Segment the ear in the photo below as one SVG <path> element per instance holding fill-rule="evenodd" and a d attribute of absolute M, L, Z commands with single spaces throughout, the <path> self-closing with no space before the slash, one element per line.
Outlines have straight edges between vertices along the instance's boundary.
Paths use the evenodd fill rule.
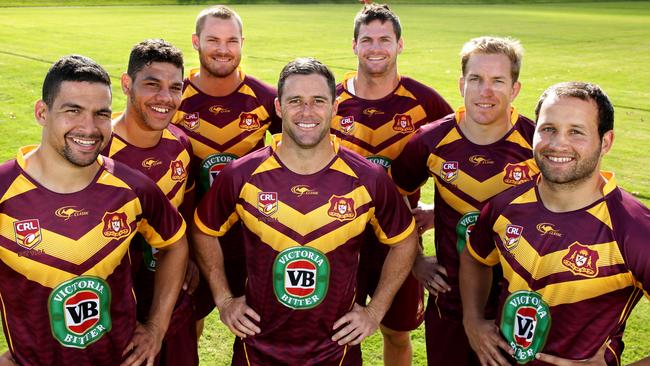
<path fill-rule="evenodd" d="M 403 50 L 404 46 L 404 43 L 403 38 L 400 38 L 397 43 L 398 48 L 397 49 L 397 54 L 401 54 Z"/>
<path fill-rule="evenodd" d="M 35 103 L 34 110 L 34 114 L 37 121 L 41 126 L 45 126 L 46 124 L 48 110 L 48 106 L 46 104 L 43 100 L 39 100 Z"/>
<path fill-rule="evenodd" d="M 612 130 L 605 132 L 601 140 L 601 152 L 600 154 L 601 158 L 605 155 L 610 151 L 614 141 L 614 132 L 615 131 Z"/>
<path fill-rule="evenodd" d="M 275 111 L 278 117 L 282 118 L 281 109 L 281 107 L 279 99 L 276 97 L 274 101 L 275 107 Z"/>
<path fill-rule="evenodd" d="M 125 95 L 130 95 L 130 92 L 132 88 L 132 80 L 130 76 L 126 73 L 122 73 L 120 81 L 121 81 L 121 86 L 122 90 Z"/>
<path fill-rule="evenodd" d="M 458 83 L 460 93 L 463 98 L 464 96 L 464 89 L 465 81 L 464 76 L 461 76 L 459 79 Z"/>
<path fill-rule="evenodd" d="M 200 43 L 199 41 L 199 37 L 196 33 L 192 34 L 192 44 L 194 49 L 198 51 Z"/>
<path fill-rule="evenodd" d="M 241 47 L 243 48 L 245 40 L 245 38 L 242 34 L 241 41 Z"/>
<path fill-rule="evenodd" d="M 352 48 L 355 55 L 358 55 L 357 46 L 357 41 L 353 39 L 352 42 Z"/>
<path fill-rule="evenodd" d="M 338 110 L 339 102 L 339 97 L 335 98 L 332 109 L 332 116 L 336 116 Z"/>
<path fill-rule="evenodd" d="M 521 89 L 521 83 L 518 81 L 517 81 L 513 83 L 513 89 L 510 100 L 511 102 L 515 100 L 519 93 Z"/>

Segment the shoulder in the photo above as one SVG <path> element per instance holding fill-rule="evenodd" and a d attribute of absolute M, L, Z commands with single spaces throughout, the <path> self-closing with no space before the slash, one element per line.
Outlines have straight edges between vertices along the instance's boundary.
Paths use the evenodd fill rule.
<path fill-rule="evenodd" d="M 528 137 L 532 140 L 532 136 L 534 135 L 535 127 L 535 122 L 532 120 L 520 114 L 519 113 L 515 128 L 519 130 L 522 135 Z"/>
<path fill-rule="evenodd" d="M 191 148 L 191 143 L 188 137 L 185 132 L 175 125 L 174 125 L 170 123 L 167 128 L 172 136 L 177 140 L 187 149 Z"/>
<path fill-rule="evenodd" d="M 433 88 L 407 76 L 401 76 L 400 82 L 403 86 L 418 98 L 442 98 L 438 92 Z"/>
<path fill-rule="evenodd" d="M 255 93 L 259 97 L 274 98 L 277 96 L 277 92 L 276 88 L 267 83 L 247 74 L 244 79 L 244 84 L 251 88 Z"/>
<path fill-rule="evenodd" d="M 610 217 L 612 218 L 612 223 L 614 232 L 617 237 L 624 237 L 636 240 L 646 240 L 650 235 L 650 210 L 631 194 L 617 187 L 606 198 Z"/>
<path fill-rule="evenodd" d="M 9 187 L 20 173 L 17 161 L 13 159 L 0 164 L 0 199 Z"/>
<path fill-rule="evenodd" d="M 247 177 L 253 174 L 254 171 L 263 163 L 273 155 L 273 151 L 271 146 L 265 146 L 231 162 L 224 168 L 220 174 L 225 174 L 230 176 Z"/>
<path fill-rule="evenodd" d="M 157 187 L 154 181 L 148 177 L 142 172 L 132 168 L 121 162 L 108 157 L 102 156 L 102 167 L 106 172 L 119 181 L 123 183 L 121 185 L 139 194 L 148 190 L 155 189 Z M 107 181 L 107 177 L 103 177 L 102 180 Z"/>
<path fill-rule="evenodd" d="M 361 155 L 343 146 L 339 147 L 338 155 L 362 181 L 372 181 L 385 176 L 388 177 L 388 176 L 384 168 L 377 164 L 370 161 Z"/>
<path fill-rule="evenodd" d="M 412 140 L 424 140 L 436 144 L 450 132 L 457 125 L 455 117 L 455 114 L 452 113 L 441 118 L 428 124 L 424 125 L 418 129 L 412 138 Z"/>

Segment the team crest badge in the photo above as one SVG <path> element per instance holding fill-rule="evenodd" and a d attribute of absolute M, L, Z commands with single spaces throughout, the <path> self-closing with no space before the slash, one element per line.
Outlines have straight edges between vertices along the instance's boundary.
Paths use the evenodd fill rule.
<path fill-rule="evenodd" d="M 106 237 L 110 238 L 117 239 L 127 236 L 131 233 L 131 229 L 128 223 L 127 217 L 126 213 L 118 212 L 107 212 L 103 218 L 103 227 L 102 234 Z"/>
<path fill-rule="evenodd" d="M 569 252 L 562 258 L 562 264 L 569 269 L 575 275 L 579 275 L 587 277 L 595 277 L 598 273 L 598 268 L 597 263 L 599 259 L 599 255 L 597 251 L 590 248 L 577 242 L 575 242 L 569 246 Z"/>
<path fill-rule="evenodd" d="M 175 181 L 182 181 L 187 177 L 187 173 L 182 161 L 180 160 L 175 160 L 170 163 L 171 179 Z"/>
<path fill-rule="evenodd" d="M 473 211 L 465 214 L 461 218 L 456 226 L 456 230 L 457 240 L 456 244 L 458 253 L 461 253 L 464 249 L 467 243 L 469 236 L 477 221 L 479 216 L 479 211 Z"/>
<path fill-rule="evenodd" d="M 40 225 L 38 219 L 28 219 L 24 220 L 16 221 L 13 223 L 15 236 L 15 242 L 20 246 L 27 249 L 32 249 L 42 242 L 42 235 Z"/>
<path fill-rule="evenodd" d="M 394 118 L 393 130 L 397 132 L 404 133 L 409 133 L 415 130 L 412 120 L 411 116 L 402 114 L 397 114 Z"/>
<path fill-rule="evenodd" d="M 523 227 L 518 225 L 507 224 L 505 229 L 504 246 L 507 250 L 511 250 L 515 248 L 519 242 L 523 231 Z"/>
<path fill-rule="evenodd" d="M 273 285 L 276 298 L 283 305 L 292 309 L 302 310 L 316 307 L 323 301 L 327 293 L 329 285 L 330 265 L 326 255 L 314 248 L 298 246 L 285 249 L 277 255 L 273 265 Z"/>
<path fill-rule="evenodd" d="M 459 165 L 457 161 L 447 161 L 443 162 L 440 174 L 440 177 L 444 182 L 449 183 L 456 179 L 458 177 L 458 173 Z"/>
<path fill-rule="evenodd" d="M 186 113 L 183 118 L 182 123 L 183 126 L 190 130 L 195 130 L 198 128 L 200 121 L 199 114 L 198 112 L 194 112 L 192 113 Z"/>
<path fill-rule="evenodd" d="M 260 124 L 257 115 L 253 113 L 241 113 L 240 117 L 240 121 L 239 125 L 240 129 L 242 129 L 247 131 L 256 130 L 260 128 Z"/>
<path fill-rule="evenodd" d="M 211 154 L 204 159 L 201 164 L 199 178 L 199 186 L 202 193 L 206 193 L 222 169 L 230 162 L 238 158 L 236 155 L 224 153 L 222 154 L 216 153 L 218 154 Z"/>
<path fill-rule="evenodd" d="M 211 107 L 210 106 L 209 111 L 212 113 L 216 115 L 222 113 L 226 113 L 230 112 L 230 110 L 222 106 L 218 105 L 215 105 Z"/>
<path fill-rule="evenodd" d="M 278 208 L 278 196 L 277 192 L 258 192 L 258 209 L 262 214 L 266 216 L 270 216 L 277 212 Z"/>
<path fill-rule="evenodd" d="M 535 359 L 535 355 L 543 350 L 545 344 L 548 336 L 551 325 L 551 317 L 549 307 L 538 293 L 529 291 L 517 291 L 508 296 L 504 304 L 500 326 L 501 333 L 515 352 L 513 356 L 519 364 L 524 364 Z"/>
<path fill-rule="evenodd" d="M 352 132 L 354 128 L 354 122 L 355 124 L 354 117 L 352 116 L 346 116 L 341 118 L 339 124 L 340 124 L 340 128 L 342 132 L 348 134 Z"/>
<path fill-rule="evenodd" d="M 386 157 L 382 156 L 368 156 L 367 159 L 368 160 L 376 164 L 381 166 L 385 169 L 388 170 L 392 162 L 391 160 Z"/>
<path fill-rule="evenodd" d="M 333 195 L 330 199 L 330 206 L 327 212 L 329 216 L 339 220 L 340 221 L 345 221 L 354 219 L 356 216 L 354 201 L 352 198 L 348 198 L 340 196 Z"/>
<path fill-rule="evenodd" d="M 504 177 L 503 179 L 504 183 L 512 185 L 518 185 L 532 180 L 530 169 L 527 165 L 523 163 L 519 164 L 514 164 L 508 163 L 504 170 Z"/>
<path fill-rule="evenodd" d="M 80 276 L 62 283 L 52 290 L 48 300 L 48 304 L 52 333 L 59 343 L 65 347 L 83 349 L 98 340 L 111 329 L 112 323 L 110 312 L 111 293 L 109 285 L 101 278 L 90 276 Z"/>

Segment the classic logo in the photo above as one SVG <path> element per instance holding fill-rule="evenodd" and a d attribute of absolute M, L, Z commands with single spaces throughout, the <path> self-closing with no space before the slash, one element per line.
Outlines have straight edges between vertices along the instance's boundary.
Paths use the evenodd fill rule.
<path fill-rule="evenodd" d="M 180 160 L 175 160 L 170 163 L 171 179 L 175 181 L 182 181 L 187 178 L 187 173 L 182 161 Z"/>
<path fill-rule="evenodd" d="M 297 197 L 301 197 L 304 195 L 318 195 L 318 191 L 315 190 L 311 188 L 307 185 L 298 185 L 291 187 L 291 192 L 297 195 Z"/>
<path fill-rule="evenodd" d="M 504 177 L 503 179 L 504 183 L 512 185 L 518 185 L 530 181 L 532 178 L 530 173 L 530 169 L 527 165 L 523 163 L 519 164 L 514 164 L 508 163 L 504 169 Z"/>
<path fill-rule="evenodd" d="M 372 162 L 381 166 L 385 169 L 387 170 L 390 166 L 392 162 L 391 160 L 386 157 L 382 156 L 368 156 L 366 159 Z"/>
<path fill-rule="evenodd" d="M 258 202 L 257 206 L 259 211 L 266 216 L 270 216 L 277 212 L 278 208 L 278 196 L 277 192 L 258 192 Z"/>
<path fill-rule="evenodd" d="M 456 230 L 457 240 L 456 244 L 458 253 L 462 253 L 462 252 L 466 245 L 470 234 L 479 216 L 479 211 L 473 211 L 469 212 L 462 216 L 456 226 Z"/>
<path fill-rule="evenodd" d="M 202 161 L 200 169 L 199 180 L 199 186 L 201 190 L 201 194 L 207 192 L 214 180 L 223 168 L 230 162 L 238 158 L 236 155 L 224 153 L 225 154 L 216 153 L 208 156 Z"/>
<path fill-rule="evenodd" d="M 364 109 L 362 113 L 367 116 L 372 117 L 375 115 L 380 115 L 384 114 L 384 112 L 373 107 L 368 108 Z"/>
<path fill-rule="evenodd" d="M 110 313 L 111 294 L 109 285 L 101 278 L 89 276 L 80 276 L 62 283 L 51 291 L 48 301 L 51 328 L 54 336 L 64 347 L 78 348 L 83 349 L 98 340 L 111 329 L 112 323 Z"/>
<path fill-rule="evenodd" d="M 60 208 L 55 211 L 55 216 L 62 218 L 66 221 L 70 219 L 71 217 L 88 216 L 89 212 L 83 208 L 79 209 L 78 210 L 76 206 L 65 206 Z"/>
<path fill-rule="evenodd" d="M 273 265 L 273 283 L 275 296 L 281 304 L 287 307 L 300 310 L 313 308 L 319 305 L 326 296 L 329 285 L 330 265 L 326 255 L 314 248 L 298 246 L 285 249 L 277 255 Z"/>
<path fill-rule="evenodd" d="M 524 364 L 534 359 L 536 354 L 542 350 L 546 342 L 551 325 L 551 319 L 549 307 L 538 293 L 529 291 L 517 291 L 508 296 L 504 304 L 500 326 L 501 333 L 515 352 L 513 356 L 519 364 Z"/>
<path fill-rule="evenodd" d="M 240 115 L 240 119 L 239 128 L 247 131 L 256 130 L 260 128 L 261 127 L 257 115 L 253 113 L 241 113 Z"/>
<path fill-rule="evenodd" d="M 488 158 L 483 155 L 472 155 L 469 159 L 470 164 L 471 163 L 475 165 L 473 166 L 485 165 L 494 164 L 494 161 Z"/>
<path fill-rule="evenodd" d="M 213 105 L 215 106 L 211 106 L 209 109 L 210 112 L 216 115 L 222 113 L 226 113 L 230 112 L 230 110 L 222 106 L 218 105 Z"/>
<path fill-rule="evenodd" d="M 128 218 L 126 214 L 121 212 L 106 212 L 102 220 L 104 225 L 102 233 L 105 237 L 117 239 L 127 236 L 131 233 L 131 229 L 128 223 Z"/>
<path fill-rule="evenodd" d="M 20 246 L 27 249 L 32 249 L 42 242 L 42 235 L 40 225 L 38 219 L 27 219 L 13 222 L 14 229 L 15 235 L 15 242 Z"/>
<path fill-rule="evenodd" d="M 155 272 L 158 259 L 158 255 L 159 251 L 158 249 L 152 247 L 146 243 L 144 243 L 142 248 L 143 252 L 143 260 L 146 268 L 150 271 Z"/>
<path fill-rule="evenodd" d="M 194 130 L 198 128 L 200 121 L 199 114 L 198 112 L 194 112 L 192 113 L 188 113 L 184 115 L 182 122 L 181 122 L 183 126 L 190 130 Z"/>
<path fill-rule="evenodd" d="M 415 130 L 412 120 L 411 116 L 402 114 L 396 114 L 394 118 L 393 130 L 397 132 L 404 133 L 409 133 Z"/>
<path fill-rule="evenodd" d="M 505 229 L 504 246 L 508 250 L 512 250 L 518 244 L 520 239 L 523 232 L 523 227 L 518 225 L 507 224 Z"/>
<path fill-rule="evenodd" d="M 345 221 L 354 219 L 356 216 L 354 201 L 353 199 L 335 195 L 330 198 L 330 206 L 327 212 L 329 216 L 337 219 L 340 221 Z"/>
<path fill-rule="evenodd" d="M 555 236 L 562 237 L 562 233 L 559 230 L 555 229 L 555 228 L 554 224 L 550 223 L 538 223 L 540 224 L 536 225 L 536 229 L 543 235 L 551 235 Z"/>
<path fill-rule="evenodd" d="M 148 169 L 150 169 L 154 167 L 162 164 L 162 162 L 161 161 L 154 158 L 148 158 L 144 160 L 143 160 L 141 164 L 142 167 Z"/>
<path fill-rule="evenodd" d="M 347 134 L 353 131 L 354 127 L 354 117 L 352 116 L 345 116 L 340 119 L 339 125 L 342 132 Z"/>
<path fill-rule="evenodd" d="M 599 257 L 598 252 L 589 248 L 589 247 L 576 242 L 575 242 L 569 246 L 569 252 L 562 258 L 562 263 L 565 267 L 569 268 L 574 275 L 579 275 L 587 277 L 595 277 L 598 273 L 598 268 L 597 264 Z"/>
<path fill-rule="evenodd" d="M 444 181 L 448 183 L 452 182 L 454 180 L 458 177 L 458 173 L 459 165 L 457 161 L 446 161 L 443 162 L 440 174 L 440 178 Z"/>

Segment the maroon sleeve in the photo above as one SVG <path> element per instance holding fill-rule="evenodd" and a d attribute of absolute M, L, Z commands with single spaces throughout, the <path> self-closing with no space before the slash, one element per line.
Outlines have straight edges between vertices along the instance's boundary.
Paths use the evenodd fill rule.
<path fill-rule="evenodd" d="M 136 192 L 142 206 L 142 218 L 146 220 L 143 224 L 139 225 L 138 229 L 148 243 L 153 247 L 160 248 L 172 244 L 180 239 L 185 232 L 186 228 L 186 224 L 182 217 L 160 189 L 154 182 L 143 174 L 135 170 L 133 171 L 143 177 L 139 180 L 141 183 Z"/>
<path fill-rule="evenodd" d="M 198 228 L 207 235 L 216 236 L 221 236 L 225 234 L 239 218 L 236 212 L 236 206 L 240 192 L 240 187 L 236 181 L 236 175 L 237 171 L 235 167 L 237 164 L 231 163 L 224 168 L 216 178 L 207 193 L 203 197 L 199 203 L 194 216 L 194 221 Z"/>
<path fill-rule="evenodd" d="M 454 112 L 454 111 L 444 98 L 434 90 L 432 90 L 431 97 L 426 100 L 424 104 L 425 109 L 429 122 L 432 122 L 442 118 Z"/>
<path fill-rule="evenodd" d="M 415 222 L 408 206 L 391 181 L 383 169 L 377 166 L 377 175 L 374 180 L 374 194 L 373 199 L 375 207 L 374 217 L 370 222 L 379 241 L 385 244 L 395 244 L 406 238 L 413 230 L 415 226 Z"/>
<path fill-rule="evenodd" d="M 644 290 L 646 296 L 650 298 L 650 243 L 647 238 L 650 238 L 650 210 L 627 193 L 621 191 L 623 198 L 617 201 L 616 208 L 610 213 L 613 220 L 613 230 L 616 236 L 616 240 L 623 255 L 627 266 L 632 273 L 636 281 L 638 286 Z"/>
<path fill-rule="evenodd" d="M 389 173 L 397 187 L 403 195 L 411 194 L 426 183 L 430 175 L 427 163 L 430 153 L 427 143 L 427 139 L 428 133 L 424 133 L 430 129 L 422 127 L 413 135 L 397 158 L 393 161 L 389 169 Z"/>
<path fill-rule="evenodd" d="M 493 225 L 498 215 L 494 213 L 492 202 L 488 202 L 483 208 L 475 225 L 470 234 L 467 244 L 467 248 L 472 257 L 484 264 L 489 266 L 493 266 L 499 263 L 498 250 L 494 241 Z"/>

